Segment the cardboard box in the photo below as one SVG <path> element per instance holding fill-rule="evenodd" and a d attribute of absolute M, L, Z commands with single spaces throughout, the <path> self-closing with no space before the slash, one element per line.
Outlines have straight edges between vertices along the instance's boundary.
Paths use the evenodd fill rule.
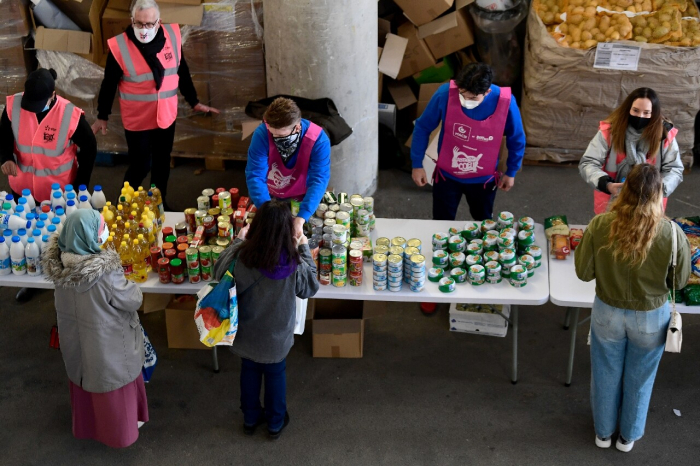
<path fill-rule="evenodd" d="M 503 317 L 509 318 L 510 313 L 510 306 L 506 305 L 502 306 L 498 305 L 493 306 L 503 314 L 503 316 L 492 312 L 487 309 L 488 305 L 475 305 L 451 304 L 449 314 L 449 323 L 450 331 L 455 332 L 472 333 L 492 336 L 505 337 L 507 333 L 508 323 Z M 481 312 L 473 312 L 478 310 Z"/>
<path fill-rule="evenodd" d="M 426 108 L 432 97 L 438 89 L 444 83 L 428 83 L 420 85 L 419 93 L 417 109 L 417 116 L 420 116 Z"/>
<path fill-rule="evenodd" d="M 380 103 L 378 105 L 378 117 L 379 123 L 391 128 L 393 133 L 396 134 L 396 106 L 392 104 Z"/>
<path fill-rule="evenodd" d="M 168 344 L 168 348 L 183 349 L 210 349 L 199 341 L 199 334 L 194 319 L 194 314 L 196 302 L 192 297 L 188 296 L 184 298 L 192 298 L 182 301 L 174 299 L 166 306 L 165 315 Z"/>
<path fill-rule="evenodd" d="M 401 110 L 416 103 L 417 101 L 416 97 L 408 84 L 404 81 L 390 81 L 387 87 L 396 105 L 397 110 Z"/>
<path fill-rule="evenodd" d="M 391 33 L 391 23 L 388 19 L 378 18 L 378 46 L 383 48 L 386 41 L 386 36 Z"/>
<path fill-rule="evenodd" d="M 387 34 L 386 40 L 381 57 L 379 59 L 379 71 L 395 79 L 398 76 L 408 42 L 408 40 L 402 37 L 392 34 Z"/>
<path fill-rule="evenodd" d="M 310 299 L 307 311 L 307 317 L 311 314 L 312 322 L 312 337 L 313 357 L 326 358 L 361 358 L 363 354 L 365 320 L 381 315 L 384 309 L 380 303 L 348 300 L 316 299 Z"/>
<path fill-rule="evenodd" d="M 435 83 L 443 83 L 451 79 L 454 75 L 454 67 L 448 56 L 435 65 L 420 72 L 412 76 L 417 84 Z"/>
<path fill-rule="evenodd" d="M 449 9 L 453 4 L 454 0 L 393 0 L 403 11 L 405 16 L 414 24 L 418 26 L 425 24 L 433 20 Z"/>
<path fill-rule="evenodd" d="M 139 311 L 144 312 L 144 314 L 163 310 L 167 308 L 173 296 L 170 294 L 159 294 L 149 293 L 147 294 L 143 294 L 143 299 L 142 304 L 138 310 Z"/>
<path fill-rule="evenodd" d="M 436 61 L 426 43 L 422 40 L 418 38 L 418 30 L 411 22 L 407 22 L 398 27 L 398 36 L 408 39 L 408 41 L 399 72 L 396 79 L 400 80 L 413 75 L 425 69 L 435 65 Z"/>
<path fill-rule="evenodd" d="M 418 39 L 424 39 L 434 58 L 439 59 L 466 47 L 474 43 L 474 37 L 468 22 L 466 9 L 460 9 L 437 19 L 418 28 Z"/>

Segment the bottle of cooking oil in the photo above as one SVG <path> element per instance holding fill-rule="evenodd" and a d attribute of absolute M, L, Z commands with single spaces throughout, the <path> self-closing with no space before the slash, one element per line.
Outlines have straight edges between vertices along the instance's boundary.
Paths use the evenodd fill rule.
<path fill-rule="evenodd" d="M 144 228 L 147 232 L 146 236 L 149 242 L 149 245 L 153 246 L 157 244 L 155 244 L 156 233 L 154 230 L 154 226 L 152 221 L 148 218 L 147 213 L 142 214 L 141 224 L 143 224 Z"/>
<path fill-rule="evenodd" d="M 124 274 L 127 279 L 131 279 L 133 272 L 133 258 L 131 250 L 126 241 L 122 241 L 119 249 L 119 253 Z"/>
<path fill-rule="evenodd" d="M 121 244 L 122 239 L 125 232 L 125 223 L 122 216 L 117 216 L 112 230 L 111 230 L 114 236 L 115 240 L 115 244 Z"/>
<path fill-rule="evenodd" d="M 127 197 L 127 195 L 126 190 L 122 190 L 122 195 L 120 196 L 119 203 L 118 205 L 122 207 L 123 213 L 128 213 L 130 210 L 130 203 Z"/>
<path fill-rule="evenodd" d="M 111 234 L 106 241 L 102 246 L 102 249 L 108 250 L 106 249 L 116 250 L 116 247 L 114 242 L 114 238 Z"/>
<path fill-rule="evenodd" d="M 101 213 L 107 227 L 111 229 L 111 228 L 114 223 L 115 219 L 114 212 L 110 211 L 107 205 L 105 205 L 102 210 L 102 213 Z"/>
<path fill-rule="evenodd" d="M 157 188 L 155 184 L 151 184 L 151 188 L 150 191 L 152 194 L 155 204 L 158 208 L 160 222 L 161 226 L 165 220 L 165 213 L 161 191 Z"/>
<path fill-rule="evenodd" d="M 147 215 L 150 220 L 153 224 L 153 230 L 156 237 L 160 233 L 161 227 L 162 227 L 159 222 L 160 218 L 156 216 L 155 212 L 152 207 L 149 200 L 147 201 L 144 209 L 144 214 Z"/>
<path fill-rule="evenodd" d="M 147 272 L 152 269 L 151 263 L 150 265 L 151 260 L 150 251 L 150 245 L 148 242 L 148 238 L 142 234 L 139 234 L 137 238 L 140 249 L 142 254 L 142 258 L 146 265 Z"/>
<path fill-rule="evenodd" d="M 133 269 L 132 280 L 139 283 L 142 283 L 146 281 L 148 277 L 148 272 L 146 260 L 145 261 L 143 250 L 140 244 L 140 239 L 134 239 L 132 244 L 133 260 Z"/>

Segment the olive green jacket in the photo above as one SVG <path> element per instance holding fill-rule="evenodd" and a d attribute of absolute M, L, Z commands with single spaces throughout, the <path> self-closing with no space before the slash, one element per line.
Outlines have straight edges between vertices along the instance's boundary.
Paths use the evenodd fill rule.
<path fill-rule="evenodd" d="M 581 242 L 575 251 L 575 265 L 577 276 L 584 281 L 596 280 L 596 294 L 602 301 L 611 306 L 619 308 L 640 311 L 648 311 L 661 307 L 668 298 L 670 288 L 683 289 L 687 283 L 691 272 L 690 245 L 685 235 L 678 225 L 668 220 L 663 221 L 649 251 L 645 262 L 638 266 L 632 267 L 628 261 L 615 261 L 612 254 L 612 248 L 606 248 L 611 223 L 616 213 L 605 213 L 595 217 L 588 226 Z M 677 262 L 674 284 L 671 264 L 672 248 L 672 235 L 677 234 Z"/>

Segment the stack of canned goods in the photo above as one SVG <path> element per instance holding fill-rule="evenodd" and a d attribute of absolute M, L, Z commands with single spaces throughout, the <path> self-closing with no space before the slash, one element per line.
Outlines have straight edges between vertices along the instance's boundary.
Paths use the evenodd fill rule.
<path fill-rule="evenodd" d="M 329 191 L 324 194 L 322 201 L 316 209 L 315 214 L 309 221 L 312 236 L 318 236 L 320 243 L 324 235 L 331 233 L 323 228 L 337 224 L 344 225 L 348 231 L 348 235 L 352 238 L 357 237 L 369 237 L 375 225 L 374 206 L 374 197 L 364 197 L 358 194 L 336 193 Z"/>
<path fill-rule="evenodd" d="M 332 259 L 332 252 L 330 248 L 322 248 L 319 252 L 319 268 L 318 266 L 319 274 L 319 283 L 322 285 L 330 285 L 333 266 Z"/>
<path fill-rule="evenodd" d="M 500 283 L 505 278 L 512 286 L 521 287 L 527 285 L 527 277 L 533 277 L 536 268 L 541 265 L 542 251 L 535 243 L 535 221 L 529 217 L 522 217 L 516 222 L 513 214 L 509 212 L 501 212 L 495 220 L 485 220 L 481 223 L 469 222 L 460 230 L 451 227 L 448 232 L 434 233 L 432 240 L 433 251 L 432 260 L 433 267 L 428 274 L 429 280 L 437 282 L 449 276 L 454 283 L 468 282 L 473 285 L 478 286 L 485 283 L 494 284 Z M 450 292 L 451 286 L 440 286 L 441 291 Z M 510 273 L 514 267 L 516 271 L 514 276 Z M 524 280 L 520 268 L 525 270 Z"/>
<path fill-rule="evenodd" d="M 347 262 L 348 252 L 344 245 L 336 244 L 331 248 L 332 268 L 331 284 L 336 287 L 342 287 L 346 286 L 347 280 Z"/>
<path fill-rule="evenodd" d="M 351 249 L 348 254 L 349 258 L 349 262 L 348 266 L 349 272 L 349 276 L 348 281 L 351 286 L 362 286 L 363 270 L 363 260 L 362 251 L 358 249 Z"/>
<path fill-rule="evenodd" d="M 376 291 L 383 291 L 387 289 L 388 285 L 388 255 L 381 253 L 375 253 L 372 258 L 373 264 L 373 289 Z"/>
<path fill-rule="evenodd" d="M 387 261 L 388 263 L 388 287 L 389 291 L 396 292 L 401 291 L 402 287 L 404 271 L 404 263 L 403 256 L 398 254 L 390 254 Z"/>
<path fill-rule="evenodd" d="M 426 276 L 426 268 L 425 257 L 421 254 L 414 254 L 409 258 L 410 272 L 410 289 L 414 292 L 421 292 L 424 288 Z"/>

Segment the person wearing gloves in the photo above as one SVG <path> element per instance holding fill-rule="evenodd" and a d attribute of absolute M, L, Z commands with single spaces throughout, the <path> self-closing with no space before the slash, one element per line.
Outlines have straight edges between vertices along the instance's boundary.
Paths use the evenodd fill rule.
<path fill-rule="evenodd" d="M 296 297 L 306 299 L 315 295 L 319 288 L 314 261 L 311 256 L 306 237 L 302 234 L 295 236 L 293 230 L 293 219 L 288 202 L 273 199 L 262 204 L 250 225 L 243 228 L 235 241 L 223 251 L 214 266 L 214 276 L 220 281 L 235 259 L 233 274 L 236 281 L 239 316 L 239 327 L 230 350 L 242 358 L 240 381 L 241 389 L 241 407 L 244 417 L 244 433 L 252 436 L 257 426 L 266 423 L 270 438 L 277 439 L 289 422 L 286 399 L 286 358 L 294 342 L 294 330 L 296 315 Z M 265 384 L 264 409 L 260 402 L 260 395 L 263 379 Z"/>
<path fill-rule="evenodd" d="M 81 109 L 62 97 L 56 95 L 55 82 L 57 75 L 53 69 L 39 69 L 29 74 L 25 84 L 25 92 L 6 97 L 6 105 L 0 118 L 0 148 L 1 172 L 8 177 L 9 184 L 16 197 L 21 196 L 24 189 L 29 189 L 37 203 L 50 199 L 52 183 L 82 185 L 88 185 L 94 165 L 97 151 L 96 139 Z"/>
<path fill-rule="evenodd" d="M 264 113 L 262 124 L 254 131 L 249 149 L 246 170 L 246 182 L 251 199 L 257 207 L 272 198 L 301 202 L 294 222 L 295 237 L 301 235 L 303 224 L 313 215 L 327 188 L 330 178 L 330 140 L 321 127 L 301 117 L 301 111 L 293 100 L 281 97 L 274 100 Z"/>
<path fill-rule="evenodd" d="M 664 188 L 660 171 L 652 164 L 637 164 L 628 172 L 627 179 L 607 213 L 595 217 L 588 226 L 575 254 L 575 267 L 578 278 L 584 281 L 596 280 L 595 296 L 591 317 L 591 400 L 597 447 L 605 448 L 611 447 L 611 437 L 619 431 L 616 446 L 619 451 L 629 452 L 644 433 L 647 414 L 653 386 L 660 360 L 663 354 L 670 317 L 669 302 L 669 289 L 682 289 L 687 284 L 691 269 L 690 245 L 686 236 L 678 226 L 664 216 L 662 201 Z M 675 273 L 672 266 L 673 236 L 677 243 Z"/>
<path fill-rule="evenodd" d="M 502 88 L 493 84 L 493 70 L 487 65 L 480 62 L 468 65 L 459 72 L 456 78 L 438 88 L 420 117 L 416 120 L 411 148 L 412 178 L 417 186 L 424 187 L 428 181 L 423 162 L 429 143 L 430 134 L 442 123 L 439 136 L 437 165 L 433 174 L 433 220 L 455 220 L 462 196 L 466 198 L 473 220 L 480 221 L 492 218 L 497 188 L 507 192 L 513 187 L 516 174 L 521 166 L 524 155 L 526 140 L 520 113 L 510 88 Z M 507 168 L 504 174 L 498 172 L 499 156 L 502 140 L 505 135 L 508 151 Z M 420 303 L 423 314 L 432 315 L 436 310 L 435 303 Z"/>
<path fill-rule="evenodd" d="M 119 255 L 113 250 L 100 248 L 110 234 L 100 214 L 92 209 L 79 209 L 68 217 L 60 235 L 53 235 L 42 259 L 46 279 L 55 285 L 55 302 L 62 355 L 69 381 L 73 435 L 80 439 L 93 439 L 114 448 L 128 447 L 138 439 L 138 427 L 149 419 L 146 395 L 142 372 L 145 356 L 144 339 L 137 311 L 142 301 L 142 293 L 136 284 L 125 279 Z"/>
<path fill-rule="evenodd" d="M 132 24 L 125 32 L 108 40 L 109 51 L 98 99 L 98 117 L 91 129 L 96 133 L 106 134 L 108 119 L 116 91 L 119 90 L 119 99 L 128 150 L 129 166 L 123 179 L 133 186 L 139 186 L 150 170 L 152 183 L 159 188 L 165 201 L 170 170 L 170 156 L 173 146 L 178 104 L 177 90 L 180 91 L 194 111 L 220 113 L 217 109 L 199 102 L 189 69 L 182 52 L 182 38 L 178 24 L 161 24 L 159 7 L 155 0 L 135 0 L 131 6 Z"/>
<path fill-rule="evenodd" d="M 596 215 L 605 212 L 612 196 L 618 195 L 629 172 L 634 166 L 644 163 L 654 164 L 660 171 L 663 179 L 664 208 L 666 200 L 683 180 L 683 166 L 676 137 L 678 130 L 662 116 L 661 105 L 656 92 L 649 88 L 638 88 L 628 95 L 621 105 L 605 120 L 600 123 L 598 133 L 591 141 L 579 164 L 579 170 L 582 177 L 594 190 L 594 211 Z"/>

